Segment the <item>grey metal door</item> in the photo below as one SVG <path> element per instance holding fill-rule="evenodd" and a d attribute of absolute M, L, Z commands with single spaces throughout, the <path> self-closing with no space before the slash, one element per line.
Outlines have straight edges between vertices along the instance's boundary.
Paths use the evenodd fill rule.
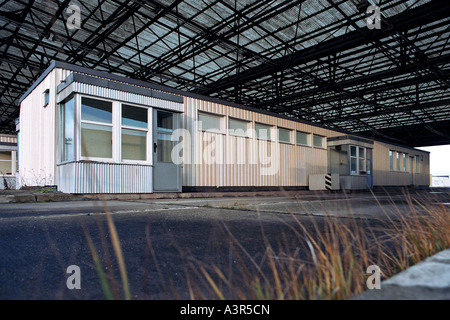
<path fill-rule="evenodd" d="M 179 115 L 175 113 L 163 110 L 154 109 L 153 114 L 153 160 L 154 166 L 153 183 L 155 192 L 181 192 L 182 185 L 181 180 L 181 165 L 175 164 L 172 160 L 172 153 L 173 147 L 176 142 L 172 140 L 172 134 L 179 126 Z"/>

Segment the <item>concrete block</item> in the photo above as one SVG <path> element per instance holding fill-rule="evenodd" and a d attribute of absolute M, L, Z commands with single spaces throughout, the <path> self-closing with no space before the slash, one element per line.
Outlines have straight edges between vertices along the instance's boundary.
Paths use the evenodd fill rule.
<path fill-rule="evenodd" d="M 0 195 L 0 203 L 11 203 L 15 202 L 15 196 L 13 195 Z"/>
<path fill-rule="evenodd" d="M 309 175 L 309 190 L 314 190 L 312 191 L 321 190 L 326 190 L 325 181 L 325 174 L 317 174 L 315 175 Z"/>
<path fill-rule="evenodd" d="M 442 263 L 425 261 L 413 266 L 402 272 L 386 280 L 381 284 L 389 285 L 393 285 L 393 284 L 404 287 L 410 287 L 419 286 L 423 287 L 444 288 L 448 287 L 450 291 L 450 277 L 448 276 L 450 273 L 450 264 L 446 264 Z"/>
<path fill-rule="evenodd" d="M 139 194 L 133 194 L 129 193 L 131 194 L 119 194 L 111 195 L 111 199 L 109 200 L 139 200 L 140 198 Z"/>
<path fill-rule="evenodd" d="M 36 196 L 32 194 L 17 194 L 19 195 L 14 195 L 14 202 L 18 203 L 31 202 L 36 202 Z"/>
<path fill-rule="evenodd" d="M 71 195 L 67 194 L 61 194 L 47 193 L 44 193 L 40 194 L 36 194 L 36 201 L 41 202 L 60 201 L 66 201 L 71 199 L 72 198 Z"/>
<path fill-rule="evenodd" d="M 153 193 L 141 193 L 140 195 L 139 193 L 139 198 L 142 199 L 154 199 L 155 197 Z"/>
<path fill-rule="evenodd" d="M 436 262 L 450 264 L 450 249 L 445 250 L 440 252 L 425 260 L 428 262 Z"/>
<path fill-rule="evenodd" d="M 381 289 L 368 290 L 357 296 L 352 298 L 355 300 L 414 300 L 418 299 L 423 300 L 446 300 L 450 299 L 450 267 L 450 248 L 438 253 L 386 280 L 381 282 Z"/>

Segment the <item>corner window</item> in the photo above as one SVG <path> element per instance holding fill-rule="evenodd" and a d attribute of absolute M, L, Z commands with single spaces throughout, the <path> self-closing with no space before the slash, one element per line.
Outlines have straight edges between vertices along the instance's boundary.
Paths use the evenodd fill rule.
<path fill-rule="evenodd" d="M 61 121 L 62 143 L 62 152 L 61 161 L 74 161 L 75 159 L 75 99 L 73 98 L 61 105 Z"/>
<path fill-rule="evenodd" d="M 82 96 L 81 103 L 81 156 L 91 158 L 112 158 L 112 102 L 83 97 Z"/>
<path fill-rule="evenodd" d="M 317 135 L 313 135 L 313 143 L 314 147 L 321 148 L 325 148 L 324 137 L 322 136 Z"/>
<path fill-rule="evenodd" d="M 207 113 L 199 112 L 198 115 L 199 126 L 199 130 L 211 131 L 216 132 L 222 132 L 222 128 L 221 121 L 223 117 L 223 116 L 209 114 Z"/>
<path fill-rule="evenodd" d="M 255 126 L 256 138 L 264 140 L 271 140 L 271 127 L 272 126 L 263 124 L 257 123 L 255 123 Z"/>
<path fill-rule="evenodd" d="M 122 107 L 122 118 L 121 122 L 122 126 L 121 133 L 121 154 L 122 160 L 132 160 L 147 161 L 147 145 L 148 123 L 148 109 L 146 108 L 137 107 L 123 104 Z"/>
<path fill-rule="evenodd" d="M 296 143 L 299 145 L 309 146 L 310 145 L 309 140 L 309 134 L 304 132 L 297 131 L 296 134 Z"/>

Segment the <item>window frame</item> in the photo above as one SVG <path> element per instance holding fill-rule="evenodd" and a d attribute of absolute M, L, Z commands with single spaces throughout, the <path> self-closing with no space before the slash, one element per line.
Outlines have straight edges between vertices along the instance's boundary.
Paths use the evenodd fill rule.
<path fill-rule="evenodd" d="M 225 115 L 208 112 L 203 111 L 201 110 L 197 110 L 197 115 L 196 119 L 197 123 L 197 131 L 207 132 L 219 134 L 225 134 L 225 121 L 226 117 Z M 208 116 L 215 117 L 219 119 L 219 129 L 205 129 L 202 127 L 204 126 L 200 127 L 200 119 L 199 119 L 201 114 Z"/>
<path fill-rule="evenodd" d="M 407 172 L 407 161 L 408 155 L 406 153 L 402 153 L 402 172 Z"/>
<path fill-rule="evenodd" d="M 79 160 L 78 147 L 78 140 L 79 142 L 78 131 L 80 130 L 78 120 L 77 102 L 78 96 L 77 94 L 72 94 L 61 102 L 58 105 L 59 122 L 60 138 L 59 140 L 61 144 L 58 151 L 60 164 L 68 163 Z M 65 113 L 63 115 L 62 109 L 64 104 L 64 110 L 65 112 L 66 105 L 70 100 L 73 100 L 73 119 L 74 123 L 73 142 L 72 141 L 73 147 L 74 158 L 70 160 L 64 160 L 65 144 L 65 140 L 64 142 L 65 136 Z"/>
<path fill-rule="evenodd" d="M 10 177 L 15 175 L 15 155 L 13 150 L 0 150 L 0 152 L 9 153 L 10 155 L 10 160 L 4 160 L 0 159 L 0 162 L 9 162 L 10 164 L 10 168 L 11 172 L 9 173 L 4 173 L 0 172 L 0 176 Z"/>
<path fill-rule="evenodd" d="M 154 142 L 158 145 L 158 149 L 161 148 L 158 144 L 159 139 L 158 138 L 158 134 L 168 134 L 168 132 L 166 128 L 162 128 L 166 130 L 160 130 L 158 126 L 157 119 L 158 115 L 157 117 L 158 112 L 161 112 L 171 114 L 172 118 L 172 122 L 173 128 L 177 128 L 179 126 L 175 124 L 179 121 L 177 113 L 173 112 L 172 111 L 163 109 L 155 108 L 155 115 L 156 115 L 153 122 L 153 127 L 152 132 L 154 131 L 155 136 L 154 138 Z M 171 161 L 164 161 L 158 160 L 158 157 L 163 154 L 161 152 L 157 152 L 155 156 L 155 153 L 152 158 L 154 158 L 154 162 L 157 163 L 174 163 L 172 158 L 171 157 Z M 153 154 L 153 139 L 150 146 L 150 149 Z M 171 134 L 177 129 L 170 129 L 172 130 Z M 176 141 L 170 140 L 174 142 L 173 147 L 176 143 Z"/>
<path fill-rule="evenodd" d="M 133 103 L 81 93 L 73 93 L 58 104 L 59 106 L 74 98 L 74 115 L 75 127 L 74 140 L 75 148 L 74 153 L 75 155 L 73 160 L 63 160 L 64 147 L 63 142 L 64 135 L 63 128 L 64 128 L 62 111 L 61 107 L 57 108 L 59 124 L 59 140 L 57 148 L 58 156 L 57 164 L 64 164 L 72 162 L 84 161 L 88 161 L 104 163 L 153 165 L 153 133 L 152 129 L 153 113 L 153 107 L 149 105 L 144 105 Z M 81 135 L 82 123 L 105 126 L 111 127 L 112 151 L 112 158 L 94 157 L 90 157 L 82 156 L 81 139 Z M 122 154 L 122 129 L 141 131 L 146 131 L 146 160 L 139 160 L 123 159 Z M 81 120 L 81 106 L 82 98 L 87 98 L 95 100 L 104 101 L 111 103 L 112 118 L 110 123 L 88 120 Z M 147 110 L 147 128 L 138 127 L 126 125 L 122 125 L 122 105 L 126 105 Z"/>
<path fill-rule="evenodd" d="M 295 144 L 299 146 L 304 146 L 311 147 L 311 136 L 312 134 L 307 132 L 296 130 L 295 135 Z M 306 136 L 307 142 L 306 144 L 300 143 L 298 141 L 298 135 L 299 133 L 307 135 Z"/>
<path fill-rule="evenodd" d="M 326 148 L 326 143 L 325 136 L 320 135 L 316 134 L 312 134 L 312 146 L 315 148 L 322 149 L 326 149 L 327 147 Z M 321 142 L 322 140 L 322 145 L 320 146 L 316 146 L 314 142 L 314 138 L 316 137 L 320 137 L 322 139 Z"/>
<path fill-rule="evenodd" d="M 394 155 L 395 151 L 391 150 L 389 150 L 389 167 L 390 171 L 395 171 L 394 168 Z"/>
<path fill-rule="evenodd" d="M 289 144 L 293 144 L 293 140 L 292 135 L 293 129 L 291 129 L 283 127 L 277 127 L 277 142 L 280 143 Z M 288 132 L 289 137 L 289 141 L 284 141 L 280 140 L 280 131 L 284 131 Z"/>
<path fill-rule="evenodd" d="M 359 175 L 367 175 L 367 148 L 365 147 L 358 146 L 358 155 L 357 153 L 358 159 L 358 169 Z M 365 170 L 362 170 L 361 167 L 361 161 L 363 161 L 363 166 Z M 361 157 L 360 151 L 363 150 L 363 156 Z"/>
<path fill-rule="evenodd" d="M 50 89 L 48 88 L 46 89 L 45 89 L 43 93 L 44 97 L 44 102 L 43 106 L 45 109 L 48 105 L 50 100 Z"/>
<path fill-rule="evenodd" d="M 126 102 L 120 102 L 119 111 L 119 117 L 118 121 L 120 125 L 118 136 L 120 136 L 118 148 L 120 163 L 133 164 L 148 164 L 152 162 L 152 150 L 153 150 L 151 141 L 152 137 L 150 128 L 149 128 L 152 124 L 152 107 L 141 106 Z M 145 144 L 146 148 L 145 152 L 146 158 L 147 159 L 143 160 L 123 159 L 122 148 L 122 129 L 139 131 L 146 132 L 146 142 Z M 122 110 L 123 104 L 131 107 L 140 108 L 147 110 L 147 128 L 137 127 L 125 125 L 122 124 L 122 120 L 123 116 Z"/>
<path fill-rule="evenodd" d="M 367 148 L 365 147 L 354 145 L 350 145 L 349 156 L 349 163 L 350 175 L 367 175 Z M 355 159 L 356 163 L 356 172 L 352 172 L 352 159 Z M 361 161 L 363 161 L 363 165 L 365 168 L 364 172 L 361 169 Z M 355 148 L 356 152 L 355 151 L 355 156 L 352 155 L 352 148 Z M 361 157 L 360 151 L 363 150 L 363 156 Z"/>
<path fill-rule="evenodd" d="M 111 99 L 107 99 L 100 97 L 81 94 L 78 94 L 76 99 L 77 103 L 76 109 L 77 119 L 77 141 L 80 143 L 77 143 L 77 158 L 81 161 L 111 162 L 116 163 L 120 162 L 116 154 L 117 144 L 121 145 L 121 140 L 117 141 L 115 129 L 117 120 L 117 114 L 115 117 L 115 111 L 119 102 Z M 82 123 L 111 127 L 111 137 L 112 141 L 111 146 L 112 149 L 111 158 L 95 157 L 87 157 L 82 155 L 82 141 L 81 137 Z M 102 101 L 111 102 L 111 115 L 112 113 L 111 125 L 104 122 L 93 121 L 89 120 L 82 120 L 82 98 L 87 98 Z"/>
<path fill-rule="evenodd" d="M 250 131 L 251 125 L 251 121 L 232 117 L 228 117 L 227 124 L 227 131 L 229 135 L 233 136 L 242 137 L 251 138 L 251 129 Z M 233 132 L 230 131 L 230 120 L 240 122 L 245 122 L 247 127 L 244 133 L 245 134 L 236 133 L 236 132 L 233 128 Z"/>
<path fill-rule="evenodd" d="M 266 141 L 273 141 L 273 132 L 274 126 L 272 125 L 259 122 L 255 122 L 254 125 L 255 137 L 257 140 Z M 268 127 L 268 134 L 269 134 L 268 138 L 263 138 L 259 136 L 259 130 L 255 129 L 257 125 L 261 126 Z"/>

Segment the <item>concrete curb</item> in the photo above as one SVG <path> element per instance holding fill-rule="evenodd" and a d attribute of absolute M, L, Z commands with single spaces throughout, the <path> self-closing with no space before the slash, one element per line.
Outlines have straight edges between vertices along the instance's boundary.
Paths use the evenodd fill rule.
<path fill-rule="evenodd" d="M 38 202 L 72 201 L 89 200 L 123 200 L 164 199 L 210 198 L 248 197 L 265 196 L 294 197 L 304 195 L 324 196 L 326 198 L 330 198 L 344 194 L 342 190 L 335 193 L 324 190 L 312 191 L 314 190 L 289 190 L 267 191 L 250 191 L 196 192 L 188 192 L 148 193 L 108 194 L 69 194 L 56 191 L 51 191 L 47 192 L 28 190 L 8 190 L 0 194 L 0 203 L 15 203 Z M 353 191 L 349 193 L 367 193 L 370 191 L 364 190 L 359 191 Z M 390 195 L 402 194 L 400 189 L 398 192 L 390 191 Z M 380 190 L 379 193 L 386 195 L 386 190 Z"/>
<path fill-rule="evenodd" d="M 386 280 L 381 282 L 381 289 L 376 289 L 368 290 L 361 294 L 352 298 L 352 300 L 450 300 L 450 249 L 446 249 L 405 270 L 394 276 Z"/>
<path fill-rule="evenodd" d="M 324 191 L 262 191 L 244 192 L 240 191 L 238 192 L 198 192 L 168 193 L 156 193 L 134 194 L 69 194 L 58 192 L 25 192 L 5 194 L 0 194 L 0 203 L 14 203 L 37 202 L 50 202 L 69 201 L 92 200 L 130 200 L 153 199 L 176 199 L 199 198 L 215 198 L 238 197 L 269 196 L 293 196 L 301 194 L 329 194 L 331 193 Z"/>

